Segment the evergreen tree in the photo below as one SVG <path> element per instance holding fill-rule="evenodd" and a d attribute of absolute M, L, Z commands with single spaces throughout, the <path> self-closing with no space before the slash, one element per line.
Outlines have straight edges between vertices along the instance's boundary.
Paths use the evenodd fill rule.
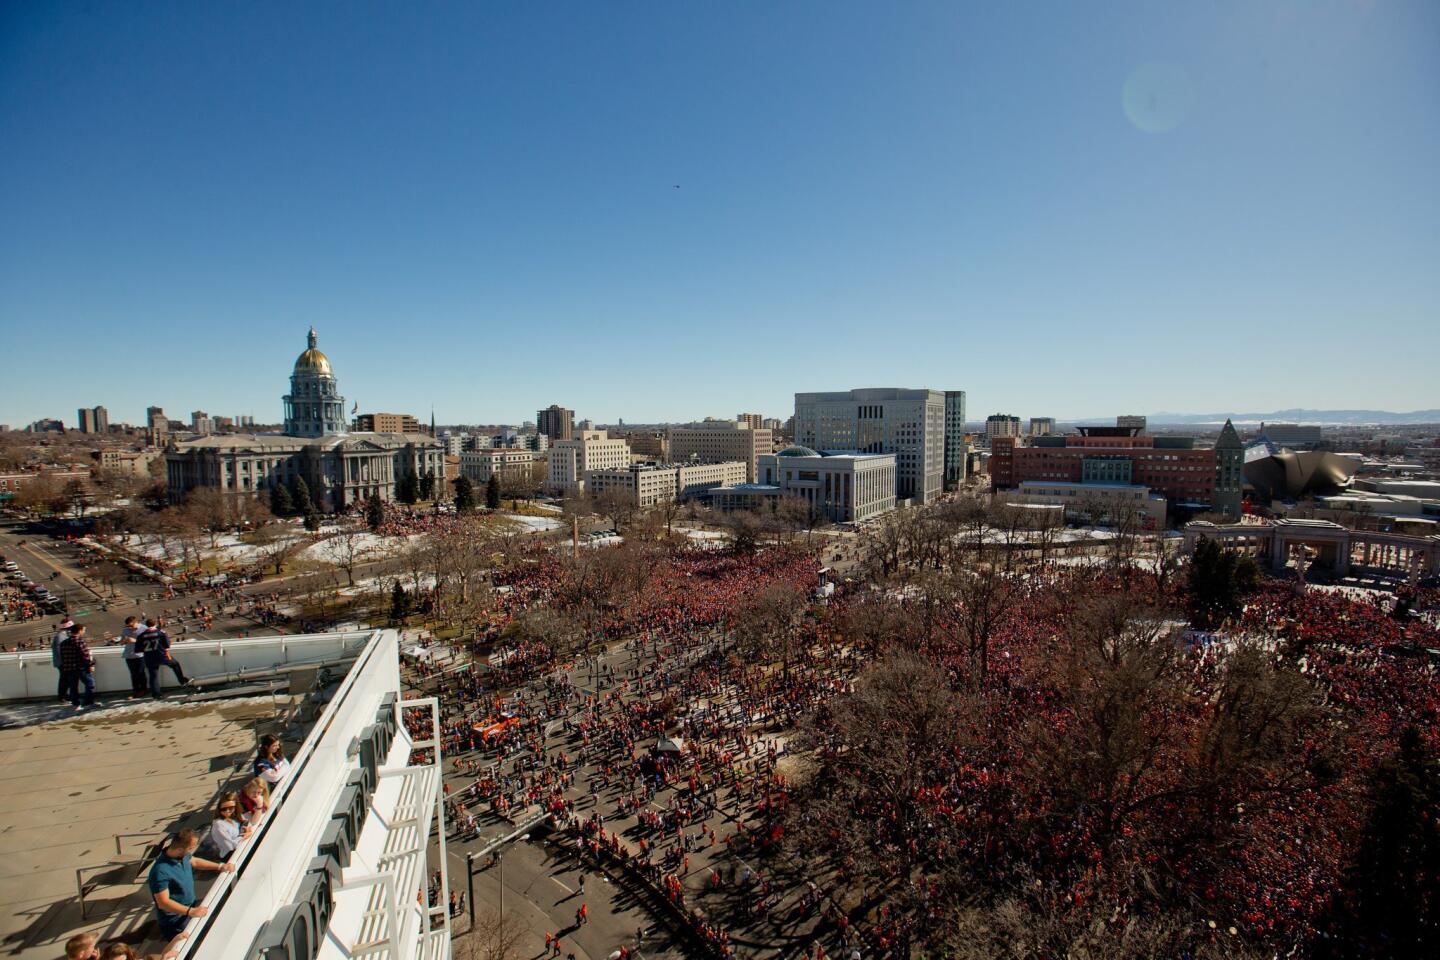
<path fill-rule="evenodd" d="M 310 489 L 304 477 L 297 474 L 292 482 L 291 495 L 293 506 L 293 511 L 303 516 L 316 510 Z"/>
<path fill-rule="evenodd" d="M 1252 558 L 1240 556 L 1223 548 L 1219 543 L 1208 538 L 1203 538 L 1197 543 L 1190 565 L 1188 582 L 1192 620 L 1198 628 L 1210 629 L 1240 614 L 1243 608 L 1242 597 L 1258 587 L 1260 576 L 1259 569 Z"/>
<path fill-rule="evenodd" d="M 1368 789 L 1372 805 L 1349 885 L 1353 892 L 1355 932 L 1363 952 L 1373 956 L 1425 956 L 1424 942 L 1436 943 L 1440 933 L 1440 779 L 1436 770 L 1436 757 L 1427 750 L 1416 726 L 1409 725 L 1401 732 L 1395 753 L 1376 767 Z"/>
<path fill-rule="evenodd" d="M 471 512 L 475 505 L 473 485 L 470 479 L 462 475 L 455 481 L 455 496 L 454 500 L 456 512 L 461 514 Z"/>
<path fill-rule="evenodd" d="M 303 519 L 303 524 L 306 530 L 313 533 L 319 530 L 322 518 L 320 513 L 313 508 L 305 513 Z"/>
<path fill-rule="evenodd" d="M 404 619 L 410 614 L 412 607 L 411 599 L 399 580 L 395 580 L 391 597 L 391 607 L 390 616 L 393 621 L 399 621 Z"/>
<path fill-rule="evenodd" d="M 411 505 L 416 503 L 419 497 L 418 481 L 413 471 L 408 469 L 397 484 L 396 491 L 396 497 L 402 504 Z"/>
<path fill-rule="evenodd" d="M 276 517 L 288 517 L 294 512 L 294 503 L 289 490 L 285 485 L 277 483 L 270 488 L 270 510 Z"/>
<path fill-rule="evenodd" d="M 367 500 L 365 511 L 367 527 L 373 532 L 378 531 L 384 520 L 384 512 L 382 500 L 377 496 L 372 496 Z"/>
<path fill-rule="evenodd" d="M 428 470 L 420 477 L 419 484 L 419 499 L 424 500 L 430 500 L 434 499 L 435 493 L 434 475 Z"/>
<path fill-rule="evenodd" d="M 487 508 L 493 510 L 499 508 L 501 501 L 501 490 L 498 475 L 492 472 L 487 482 L 485 498 Z"/>

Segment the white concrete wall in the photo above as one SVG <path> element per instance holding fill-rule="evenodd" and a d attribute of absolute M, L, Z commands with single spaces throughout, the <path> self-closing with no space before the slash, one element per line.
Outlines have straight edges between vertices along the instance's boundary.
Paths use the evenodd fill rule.
<path fill-rule="evenodd" d="M 187 675 L 198 680 L 224 676 L 234 677 L 270 670 L 278 665 L 315 663 L 354 655 L 363 648 L 373 631 L 359 633 L 339 633 L 284 637 L 267 637 L 225 640 L 197 640 L 175 643 L 172 653 Z M 50 650 L 0 653 L 0 701 L 56 697 L 59 672 L 53 667 Z M 96 689 L 98 693 L 128 692 L 131 688 L 129 672 L 121 657 L 122 647 L 117 645 L 92 647 L 95 662 Z M 174 677 L 167 668 L 161 678 L 165 687 L 174 687 Z"/>

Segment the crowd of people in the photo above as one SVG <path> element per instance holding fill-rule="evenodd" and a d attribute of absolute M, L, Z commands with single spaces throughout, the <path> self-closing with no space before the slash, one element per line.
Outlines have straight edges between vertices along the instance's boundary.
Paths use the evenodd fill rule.
<path fill-rule="evenodd" d="M 785 771 L 789 735 L 801 721 L 854 690 L 853 681 L 881 651 L 858 643 L 837 642 L 832 629 L 849 600 L 843 593 L 806 625 L 802 654 L 785 670 L 737 657 L 726 629 L 731 613 L 775 578 L 809 586 L 815 577 L 813 559 L 776 550 L 754 555 L 681 553 L 654 573 L 647 596 L 596 621 L 595 647 L 606 654 L 560 659 L 540 641 L 506 646 L 503 624 L 533 606 L 565 602 L 564 570 L 542 560 L 499 577 L 511 590 L 475 661 L 408 663 L 411 680 L 442 699 L 450 811 L 459 839 L 476 836 L 485 818 L 543 809 L 591 855 L 620 862 L 669 901 L 695 934 L 719 956 L 733 950 L 732 928 L 748 929 L 782 913 L 816 934 L 806 949 L 846 954 L 864 945 L 881 955 L 912 943 L 912 920 L 901 907 L 858 911 L 843 873 L 803 884 L 765 865 L 783 848 L 795 798 Z M 1431 741 L 1440 727 L 1435 628 L 1422 618 L 1400 619 L 1389 605 L 1271 583 L 1250 598 L 1243 621 L 1228 625 L 1229 636 L 1269 643 L 1277 656 L 1292 655 L 1346 722 L 1346 746 L 1370 745 L 1344 782 L 1297 792 L 1291 806 L 1256 810 L 1232 863 L 1180 859 L 1172 866 L 1192 898 L 1252 943 L 1293 946 L 1327 935 L 1324 928 L 1358 813 L 1342 800 L 1382 758 L 1400 726 L 1419 725 Z M 1065 822 L 1055 798 L 1025 794 L 1022 730 L 1066 723 L 1051 667 L 1076 589 L 1099 595 L 1136 589 L 1129 576 L 1056 568 L 1025 580 L 995 631 L 989 676 L 992 721 L 1002 733 L 994 756 L 957 755 L 925 799 L 935 817 L 962 818 L 992 800 L 997 831 L 1029 839 L 1008 845 L 994 882 L 1021 870 L 1044 878 L 1046 896 L 1063 890 L 1069 912 L 1114 906 L 1122 884 L 1085 865 L 1101 839 L 1084 817 Z M 955 623 L 947 623 L 916 645 L 957 683 L 966 660 Z M 1194 642 L 1187 650 L 1199 703 L 1219 680 L 1222 647 Z M 942 914 L 943 885 L 920 876 L 912 902 Z M 738 884 L 750 891 L 737 910 L 717 894 Z M 1159 804 L 1150 816 L 1155 821 L 1191 813 L 1179 805 Z M 883 818 L 898 812 L 876 807 L 854 810 L 856 818 Z M 1421 593 L 1413 605 L 1429 611 L 1436 598 Z M 1121 902 L 1112 924 L 1140 905 Z"/>

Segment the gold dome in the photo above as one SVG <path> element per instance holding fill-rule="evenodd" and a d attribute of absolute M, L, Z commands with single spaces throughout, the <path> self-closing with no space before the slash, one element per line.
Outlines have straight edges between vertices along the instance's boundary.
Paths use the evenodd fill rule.
<path fill-rule="evenodd" d="M 308 332 L 308 347 L 296 360 L 293 373 L 298 374 L 308 374 L 334 377 L 330 361 L 326 355 L 317 348 L 317 334 L 313 327 Z"/>

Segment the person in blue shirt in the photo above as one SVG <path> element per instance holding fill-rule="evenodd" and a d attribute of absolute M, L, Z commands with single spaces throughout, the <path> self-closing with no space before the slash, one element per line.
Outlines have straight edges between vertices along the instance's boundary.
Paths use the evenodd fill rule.
<path fill-rule="evenodd" d="M 173 836 L 151 869 L 148 880 L 148 886 L 155 903 L 157 918 L 164 937 L 169 940 L 181 933 L 190 918 L 205 916 L 209 908 L 195 905 L 196 899 L 193 868 L 233 873 L 236 865 L 229 863 L 219 863 L 194 856 L 200 840 L 193 829 L 183 829 Z"/>

